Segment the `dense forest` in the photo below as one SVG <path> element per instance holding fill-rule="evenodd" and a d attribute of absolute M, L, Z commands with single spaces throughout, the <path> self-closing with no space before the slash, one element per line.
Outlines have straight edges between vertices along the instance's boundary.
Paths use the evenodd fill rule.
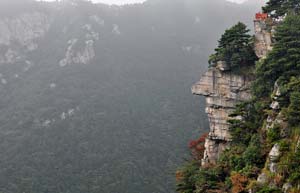
<path fill-rule="evenodd" d="M 119 192 L 126 193 L 166 193 L 175 192 L 175 183 L 174 174 L 177 167 L 189 157 L 187 145 L 190 139 L 207 129 L 207 124 L 203 100 L 196 99 L 190 93 L 190 86 L 195 82 L 206 67 L 207 56 L 215 46 L 215 38 L 219 36 L 224 29 L 240 20 L 250 24 L 252 19 L 252 13 L 259 7 L 254 3 L 250 2 L 244 5 L 240 5 L 218 0 L 150 0 L 143 4 L 131 5 L 121 7 L 98 4 L 80 0 L 66 0 L 59 2 L 36 2 L 31 0 L 0 1 L 0 188 L 0 192 L 7 193 L 115 193 Z"/>

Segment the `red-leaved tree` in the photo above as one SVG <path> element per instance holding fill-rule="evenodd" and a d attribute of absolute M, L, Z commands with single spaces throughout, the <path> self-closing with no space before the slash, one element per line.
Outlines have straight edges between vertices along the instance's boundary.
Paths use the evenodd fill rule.
<path fill-rule="evenodd" d="M 204 146 L 206 137 L 208 136 L 208 133 L 206 133 L 202 135 L 197 140 L 193 140 L 189 142 L 189 148 L 191 149 L 191 153 L 193 158 L 194 159 L 198 161 L 200 161 L 203 157 L 204 152 L 205 148 Z"/>

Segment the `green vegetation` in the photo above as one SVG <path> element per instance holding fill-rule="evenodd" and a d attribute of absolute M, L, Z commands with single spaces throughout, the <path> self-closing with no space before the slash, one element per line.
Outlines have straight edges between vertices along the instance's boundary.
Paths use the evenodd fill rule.
<path fill-rule="evenodd" d="M 282 193 L 282 192 L 279 188 L 275 188 L 267 186 L 265 186 L 261 188 L 257 193 Z"/>
<path fill-rule="evenodd" d="M 268 143 L 272 144 L 280 139 L 280 129 L 281 129 L 279 125 L 275 125 L 274 127 L 270 128 L 267 132 L 267 139 Z"/>
<path fill-rule="evenodd" d="M 198 171 L 199 171 L 200 166 L 197 162 L 193 161 L 195 162 L 188 163 L 183 167 L 177 171 L 177 175 L 176 177 L 178 182 L 177 185 L 177 190 L 178 192 L 187 193 L 193 193 L 196 188 L 195 183 L 196 185 L 196 179 L 195 177 Z"/>
<path fill-rule="evenodd" d="M 300 93 L 297 89 L 297 91 L 292 92 L 290 98 L 290 104 L 288 108 L 288 119 L 291 126 L 298 126 L 300 123 Z"/>
<path fill-rule="evenodd" d="M 237 69 L 246 66 L 254 65 L 257 58 L 253 50 L 253 44 L 252 37 L 248 33 L 250 30 L 242 23 L 240 22 L 229 29 L 228 28 L 225 32 L 221 37 L 218 47 L 215 50 L 215 54 L 211 54 L 209 61 L 210 65 L 215 65 L 219 61 L 224 61 L 230 66 L 231 70 Z"/>
<path fill-rule="evenodd" d="M 244 175 L 248 177 L 254 176 L 252 175 L 256 173 L 258 167 L 262 167 L 263 161 L 262 163 L 263 157 L 263 155 L 258 135 L 253 135 L 248 145 L 248 146 L 242 144 L 236 145 L 234 145 L 229 149 L 225 151 L 219 160 L 219 164 L 227 171 L 235 171 L 240 172 Z"/>
<path fill-rule="evenodd" d="M 256 80 L 254 84 L 254 96 L 261 97 L 269 97 L 274 86 L 275 81 L 278 80 L 278 83 L 283 87 L 287 84 L 292 76 L 299 76 L 300 74 L 300 15 L 289 15 L 282 24 L 277 27 L 275 37 L 276 43 L 275 43 L 272 51 L 268 55 L 266 59 L 260 61 L 257 66 L 256 73 Z"/>
<path fill-rule="evenodd" d="M 261 59 L 257 64 L 255 73 L 256 79 L 253 84 L 252 88 L 253 100 L 238 104 L 229 121 L 232 138 L 232 142 L 230 148 L 226 149 L 220 157 L 217 164 L 208 166 L 204 172 L 210 174 L 217 170 L 218 179 L 204 175 L 198 175 L 202 168 L 198 169 L 195 189 L 192 193 L 199 192 L 205 186 L 206 192 L 225 192 L 240 193 L 247 192 L 250 188 L 256 193 L 282 193 L 281 189 L 284 183 L 288 182 L 292 185 L 291 192 L 299 192 L 300 178 L 300 78 L 300 15 L 295 14 L 299 7 L 299 1 L 270 1 L 264 10 L 271 10 L 271 5 L 277 9 L 275 4 L 287 6 L 289 10 L 293 10 L 276 29 L 275 40 L 273 50 L 269 53 L 265 59 Z M 226 31 L 219 42 L 219 46 L 211 57 L 210 62 L 212 64 L 219 60 L 224 60 L 230 63 L 232 68 L 237 66 L 236 61 L 240 61 L 243 59 L 235 60 L 234 56 L 238 54 L 241 59 L 244 55 L 243 52 L 229 49 L 233 45 L 230 36 L 240 29 L 247 29 L 240 24 Z M 277 172 L 274 173 L 270 172 L 267 159 L 269 153 L 274 144 L 278 144 L 280 148 L 280 157 L 277 164 Z M 267 179 L 266 183 L 257 183 L 257 177 L 264 171 Z M 270 104 L 275 98 L 279 103 L 280 109 L 270 109 Z M 272 126 L 266 127 L 266 118 L 279 119 L 273 122 Z M 275 82 L 279 87 L 279 93 L 273 93 Z M 278 8 L 277 14 L 282 14 L 288 12 Z M 219 184 L 219 190 L 215 191 L 215 184 Z M 282 135 L 284 130 L 288 130 L 286 134 Z M 208 179 L 205 185 L 201 182 Z"/>
<path fill-rule="evenodd" d="M 272 17 L 278 17 L 283 16 L 289 12 L 298 13 L 299 13 L 300 9 L 300 1 L 298 0 L 270 0 L 264 8 L 263 6 L 263 10 L 265 13 L 269 13 Z"/>
<path fill-rule="evenodd" d="M 256 133 L 258 128 L 261 124 L 264 117 L 262 116 L 263 110 L 266 107 L 262 105 L 264 104 L 259 103 L 255 103 L 255 101 L 247 101 L 249 102 L 244 102 L 237 105 L 235 111 L 235 112 L 230 115 L 233 118 L 237 116 L 239 116 L 243 118 L 242 120 L 236 119 L 231 119 L 230 118 L 229 123 L 231 123 L 230 130 L 232 137 L 233 143 L 237 144 L 241 144 L 241 143 L 246 145 L 250 142 L 252 135 Z"/>
<path fill-rule="evenodd" d="M 225 181 L 225 178 L 224 173 L 220 167 L 210 168 L 201 168 L 198 162 L 192 161 L 191 163 L 187 163 L 184 167 L 178 170 L 177 175 L 177 191 L 183 193 L 195 193 L 193 192 L 201 193 L 211 193 L 215 191 L 220 189 L 224 190 L 226 189 L 226 185 L 221 182 Z"/>

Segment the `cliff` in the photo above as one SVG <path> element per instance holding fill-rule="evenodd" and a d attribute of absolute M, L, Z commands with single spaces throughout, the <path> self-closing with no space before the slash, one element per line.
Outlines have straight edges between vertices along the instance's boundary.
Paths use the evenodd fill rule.
<path fill-rule="evenodd" d="M 13 63 L 21 61 L 26 59 L 26 55 L 38 49 L 39 40 L 41 40 L 45 36 L 48 31 L 50 27 L 51 21 L 49 15 L 38 11 L 36 12 L 28 13 L 24 13 L 14 17 L 2 17 L 0 20 L 0 50 L 1 48 L 0 57 L 0 63 Z"/>
<path fill-rule="evenodd" d="M 260 58 L 262 58 L 266 57 L 267 53 L 272 50 L 272 38 L 275 31 L 275 23 L 271 20 L 273 19 L 261 20 L 255 19 L 254 21 L 255 41 L 255 47 L 254 47 L 256 55 Z"/>
<path fill-rule="evenodd" d="M 215 164 L 221 154 L 229 145 L 231 139 L 228 120 L 232 118 L 228 117 L 235 110 L 235 106 L 240 103 L 251 99 L 251 93 L 250 86 L 254 78 L 253 74 L 249 72 L 247 73 L 240 73 L 234 72 L 228 68 L 225 62 L 219 61 L 215 66 L 210 68 L 201 78 L 200 81 L 192 86 L 192 94 L 204 96 L 206 100 L 206 112 L 208 116 L 210 130 L 204 146 L 205 146 L 204 156 L 202 160 L 202 165 L 211 164 Z M 266 57 L 266 55 L 272 48 L 272 32 L 269 30 L 270 26 L 265 20 L 254 20 L 255 32 L 255 44 L 254 49 L 257 57 L 262 58 Z M 235 117 L 235 119 L 242 119 L 242 117 Z"/>
<path fill-rule="evenodd" d="M 191 189 L 195 192 L 270 193 L 300 193 L 300 187 L 300 88 L 300 73 L 299 69 L 300 51 L 300 15 L 295 8 L 292 13 L 289 9 L 285 10 L 270 1 L 263 9 L 266 13 L 257 13 L 254 21 L 255 33 L 254 43 L 251 39 L 251 48 L 244 53 L 244 49 L 234 49 L 240 45 L 248 45 L 239 42 L 244 41 L 245 30 L 236 25 L 225 31 L 220 40 L 215 54 L 211 55 L 209 62 L 211 67 L 191 89 L 194 94 L 201 95 L 206 98 L 206 110 L 210 124 L 210 131 L 203 148 L 200 139 L 198 145 L 199 152 L 204 149 L 203 157 L 200 163 L 199 157 L 194 157 L 194 162 L 189 162 L 181 172 L 183 177 L 179 181 L 178 185 L 180 192 Z M 248 63 L 247 68 L 256 70 L 246 72 L 242 69 L 245 65 L 243 58 L 253 54 L 257 56 L 252 65 Z M 224 63 L 220 59 L 228 61 L 230 68 Z M 284 0 L 281 4 L 288 3 Z M 284 15 L 279 11 L 285 11 Z"/>
<path fill-rule="evenodd" d="M 192 88 L 192 93 L 197 95 L 201 95 L 205 97 L 206 101 L 206 112 L 208 115 L 210 130 L 209 134 L 205 142 L 205 149 L 204 156 L 202 160 L 202 165 L 210 163 L 215 163 L 219 157 L 220 153 L 227 147 L 228 143 L 231 139 L 228 120 L 230 115 L 234 110 L 236 104 L 242 101 L 249 100 L 251 97 L 250 90 L 251 76 L 241 75 L 235 74 L 230 71 L 224 71 L 224 69 L 219 67 L 213 67 L 208 70 L 202 77 Z"/>

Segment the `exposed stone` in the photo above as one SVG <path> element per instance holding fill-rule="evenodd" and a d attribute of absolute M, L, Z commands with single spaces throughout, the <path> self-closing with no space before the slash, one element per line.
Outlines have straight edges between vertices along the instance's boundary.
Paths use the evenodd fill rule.
<path fill-rule="evenodd" d="M 38 42 L 41 38 L 45 36 L 46 32 L 49 30 L 51 22 L 48 16 L 45 13 L 35 12 L 32 13 L 27 13 L 21 14 L 15 17 L 4 17 L 0 19 L 0 47 L 3 51 L 0 54 L 0 63 L 14 63 L 22 60 L 22 59 L 26 53 L 38 49 Z"/>
<path fill-rule="evenodd" d="M 228 120 L 233 118 L 228 116 L 234 111 L 235 105 L 240 102 L 249 100 L 251 97 L 250 85 L 252 80 L 252 77 L 232 73 L 225 61 L 219 61 L 214 66 L 216 67 L 210 69 L 202 76 L 201 80 L 192 87 L 193 94 L 205 96 L 206 102 L 206 112 L 208 115 L 210 130 L 208 137 L 205 143 L 205 150 L 202 165 L 209 163 L 215 163 L 222 151 L 228 147 L 228 143 L 231 139 L 229 128 Z M 255 53 L 260 58 L 264 58 L 271 49 L 272 51 L 272 39 L 275 29 L 274 25 L 267 24 L 268 21 L 260 20 L 254 20 L 255 28 Z M 269 116 L 267 126 L 274 125 L 274 118 Z M 278 102 L 271 105 L 275 109 L 280 108 Z M 275 96 L 280 96 L 279 88 L 276 92 Z M 235 117 L 239 120 L 243 120 L 243 117 Z M 275 156 L 277 152 L 272 152 L 271 156 Z"/>
<path fill-rule="evenodd" d="M 273 173 L 276 173 L 277 171 L 277 163 L 273 162 L 270 162 L 269 166 L 269 170 Z"/>
<path fill-rule="evenodd" d="M 260 183 L 264 184 L 268 182 L 268 177 L 267 176 L 264 172 L 260 174 L 257 179 L 257 182 Z"/>
<path fill-rule="evenodd" d="M 104 26 L 105 22 L 104 20 L 96 15 L 93 15 L 89 17 L 90 19 L 91 20 L 97 23 L 98 25 L 103 26 Z"/>
<path fill-rule="evenodd" d="M 218 69 L 222 71 L 230 70 L 230 66 L 225 62 L 227 61 L 218 61 L 216 67 Z"/>
<path fill-rule="evenodd" d="M 121 33 L 119 25 L 115 24 L 113 24 L 113 26 L 112 33 L 116 35 L 120 35 Z"/>
<path fill-rule="evenodd" d="M 209 137 L 208 137 L 205 142 L 205 147 L 204 156 L 202 160 L 202 165 L 204 166 L 209 163 L 210 164 L 215 164 L 217 160 L 217 159 L 222 152 L 227 148 L 227 145 L 225 141 L 220 140 L 212 139 Z"/>
<path fill-rule="evenodd" d="M 273 93 L 274 97 L 273 97 L 275 101 L 280 95 L 281 97 L 281 93 L 280 88 L 277 81 L 276 81 L 274 85 Z"/>
<path fill-rule="evenodd" d="M 280 146 L 277 144 L 275 144 L 272 148 L 269 154 L 269 158 L 270 162 L 269 165 L 269 169 L 272 173 L 276 173 L 277 171 L 277 163 L 281 154 L 280 151 Z"/>
<path fill-rule="evenodd" d="M 85 36 L 86 39 L 89 40 L 99 40 L 100 38 L 100 37 L 99 33 L 93 30 L 93 28 L 91 24 L 86 24 L 83 26 L 83 30 L 84 28 L 87 32 Z"/>
<path fill-rule="evenodd" d="M 255 29 L 254 27 L 255 33 L 255 51 L 256 55 L 260 58 L 264 58 L 271 49 L 272 51 L 272 27 L 267 25 L 267 22 L 264 20 L 255 20 L 254 23 Z"/>
<path fill-rule="evenodd" d="M 280 146 L 277 144 L 275 144 L 272 148 L 269 154 L 269 158 L 271 162 L 272 161 L 273 162 L 278 161 L 280 154 Z"/>
<path fill-rule="evenodd" d="M 295 150 L 295 154 L 300 148 L 300 139 L 298 139 L 297 142 Z"/>
<path fill-rule="evenodd" d="M 277 101 L 273 101 L 270 106 L 270 108 L 272 108 L 274 110 L 279 110 L 280 108 L 279 102 Z"/>
<path fill-rule="evenodd" d="M 293 186 L 289 183 L 285 183 L 282 188 L 283 192 L 285 193 L 289 193 L 289 192 L 292 187 Z"/>
<path fill-rule="evenodd" d="M 9 48 L 6 53 L 5 53 L 3 62 L 8 63 L 14 63 L 20 60 L 21 58 L 21 57 L 18 52 L 14 51 L 13 50 Z"/>
<path fill-rule="evenodd" d="M 84 64 L 88 64 L 95 56 L 94 45 L 94 41 L 92 40 L 88 40 L 85 42 L 85 46 L 82 50 L 76 51 L 74 48 L 75 45 L 78 41 L 78 39 L 72 39 L 68 41 L 69 46 L 68 47 L 65 56 L 59 63 L 60 66 L 63 67 L 69 64 L 78 64 L 80 63 Z"/>
<path fill-rule="evenodd" d="M 267 130 L 272 128 L 276 125 L 278 125 L 281 127 L 282 135 L 284 136 L 287 134 L 288 130 L 286 121 L 281 112 L 279 112 L 281 108 L 278 99 L 281 95 L 280 86 L 279 88 L 278 81 L 276 81 L 274 85 L 274 87 L 272 95 L 272 104 L 271 102 L 270 107 L 273 111 L 273 115 L 272 116 L 270 115 L 268 116 L 267 121 L 266 128 Z"/>
<path fill-rule="evenodd" d="M 48 30 L 50 26 L 50 22 L 48 16 L 42 13 L 36 12 L 32 13 L 26 13 L 14 18 L 5 18 L 0 20 L 0 45 L 4 45 L 8 46 L 10 45 L 12 41 L 16 41 L 20 44 L 26 47 L 30 50 L 35 49 L 37 46 L 34 40 L 43 37 Z"/>
<path fill-rule="evenodd" d="M 235 74 L 229 71 L 222 71 L 218 68 L 210 68 L 202 77 L 200 81 L 194 85 L 193 84 L 192 90 L 193 94 L 205 96 L 207 105 L 206 112 L 208 115 L 210 130 L 208 138 L 205 144 L 205 150 L 204 157 L 202 161 L 203 164 L 208 163 L 215 163 L 218 158 L 220 153 L 227 147 L 227 142 L 232 140 L 229 131 L 229 125 L 228 120 L 230 119 L 229 115 L 233 112 L 236 104 L 242 101 L 248 100 L 251 98 L 250 89 L 251 78 L 244 76 Z M 243 117 L 237 117 L 240 121 Z"/>

